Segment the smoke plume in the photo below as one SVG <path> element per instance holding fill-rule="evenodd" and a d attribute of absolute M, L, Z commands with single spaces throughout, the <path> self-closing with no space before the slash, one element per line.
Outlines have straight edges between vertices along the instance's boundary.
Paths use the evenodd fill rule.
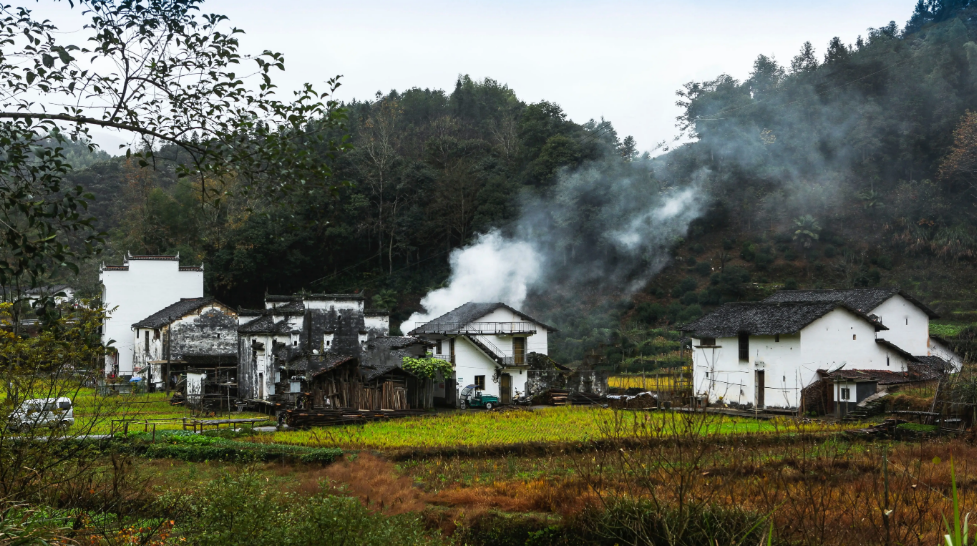
<path fill-rule="evenodd" d="M 521 216 L 506 232 L 494 231 L 479 236 L 472 245 L 453 251 L 450 258 L 451 273 L 447 286 L 429 293 L 420 301 L 426 312 L 413 314 L 400 328 L 406 332 L 468 302 L 502 302 L 521 309 L 532 294 L 553 291 L 593 290 L 596 285 L 618 293 L 636 291 L 668 264 L 670 247 L 685 234 L 690 223 L 702 213 L 702 206 L 709 201 L 701 193 L 702 181 L 709 173 L 701 172 L 683 185 L 669 185 L 656 175 L 657 162 L 648 158 L 627 163 L 616 156 L 560 174 L 554 186 L 533 196 L 525 196 Z"/>

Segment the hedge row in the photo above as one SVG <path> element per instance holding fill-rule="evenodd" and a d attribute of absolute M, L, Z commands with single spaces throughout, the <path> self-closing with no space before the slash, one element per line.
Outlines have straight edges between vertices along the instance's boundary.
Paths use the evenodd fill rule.
<path fill-rule="evenodd" d="M 299 462 L 313 464 L 329 464 L 342 455 L 342 450 L 335 448 L 309 448 L 298 446 L 279 445 L 249 444 L 228 441 L 209 444 L 151 443 L 137 441 L 121 444 L 120 448 L 124 451 L 134 454 L 152 458 L 173 458 L 190 462 L 216 461 L 239 462 Z"/>

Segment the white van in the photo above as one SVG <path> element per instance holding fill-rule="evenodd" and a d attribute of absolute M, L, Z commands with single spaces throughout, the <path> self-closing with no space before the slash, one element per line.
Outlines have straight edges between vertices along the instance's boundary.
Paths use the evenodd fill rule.
<path fill-rule="evenodd" d="M 43 426 L 52 427 L 67 427 L 74 424 L 73 407 L 71 399 L 64 397 L 57 398 L 31 399 L 26 400 L 8 417 L 7 428 L 14 431 Z"/>

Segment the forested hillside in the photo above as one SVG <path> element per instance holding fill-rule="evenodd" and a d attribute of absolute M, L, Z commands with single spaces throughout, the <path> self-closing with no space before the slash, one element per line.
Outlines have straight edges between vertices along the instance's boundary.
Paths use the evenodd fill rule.
<path fill-rule="evenodd" d="M 676 342 L 651 329 L 688 320 L 724 301 L 755 298 L 779 286 L 825 287 L 900 285 L 935 303 L 946 318 L 966 323 L 977 310 L 972 270 L 977 244 L 977 113 L 977 45 L 977 11 L 963 3 L 921 2 L 903 30 L 893 23 L 870 31 L 851 45 L 835 39 L 820 49 L 806 42 L 796 57 L 783 64 L 761 55 L 744 82 L 721 74 L 711 81 L 691 82 L 679 91 L 679 127 L 688 142 L 651 159 L 606 121 L 574 122 L 554 103 L 525 104 L 504 83 L 460 77 L 452 92 L 416 88 L 349 103 L 346 130 L 353 148 L 335 158 L 336 179 L 348 181 L 334 193 L 272 203 L 237 195 L 232 187 L 201 189 L 199 181 L 178 178 L 164 148 L 153 170 L 119 157 L 78 169 L 73 178 L 96 194 L 95 212 L 110 235 L 107 262 L 120 261 L 122 253 L 180 252 L 186 263 L 206 262 L 207 290 L 230 305 L 255 305 L 265 293 L 364 291 L 375 306 L 392 309 L 396 324 L 418 309 L 420 298 L 449 279 L 448 254 L 494 228 L 508 235 L 529 230 L 547 248 L 548 273 L 532 287 L 525 307 L 562 330 L 554 340 L 553 355 L 569 363 L 598 345 L 614 361 L 639 365 L 673 349 Z M 633 208 L 660 206 L 648 196 L 672 201 L 685 194 L 680 238 L 649 220 L 638 238 L 668 237 L 659 245 L 624 244 L 614 218 L 642 219 Z"/>

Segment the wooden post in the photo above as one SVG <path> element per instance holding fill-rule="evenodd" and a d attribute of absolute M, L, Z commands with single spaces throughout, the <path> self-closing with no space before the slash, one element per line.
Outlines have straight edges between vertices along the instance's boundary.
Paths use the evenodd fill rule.
<path fill-rule="evenodd" d="M 155 442 L 156 430 L 156 423 L 154 423 L 153 426 L 152 436 L 152 440 L 153 444 Z"/>

